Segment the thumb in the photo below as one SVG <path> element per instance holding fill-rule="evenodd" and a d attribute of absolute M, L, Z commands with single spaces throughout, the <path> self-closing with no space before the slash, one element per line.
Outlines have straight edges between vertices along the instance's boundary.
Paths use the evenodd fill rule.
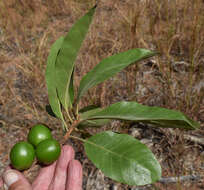
<path fill-rule="evenodd" d="M 6 187 L 8 187 L 9 190 L 32 190 L 31 186 L 25 177 L 19 172 L 16 170 L 10 169 L 6 171 L 5 172 L 3 175 L 3 180 Z"/>
<path fill-rule="evenodd" d="M 0 189 L 3 185 L 3 180 L 4 179 L 0 178 Z"/>

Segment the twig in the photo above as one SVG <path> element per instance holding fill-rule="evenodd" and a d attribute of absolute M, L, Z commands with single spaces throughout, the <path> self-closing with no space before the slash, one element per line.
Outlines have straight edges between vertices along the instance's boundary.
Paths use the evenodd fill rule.
<path fill-rule="evenodd" d="M 75 120 L 77 121 L 74 121 L 69 129 L 69 131 L 65 134 L 64 138 L 65 142 L 69 137 L 73 130 L 77 127 L 80 122 L 80 120 Z"/>
<path fill-rule="evenodd" d="M 195 136 L 189 135 L 184 135 L 184 137 L 185 139 L 196 143 L 202 145 L 204 145 L 204 138 L 200 138 Z"/>
<path fill-rule="evenodd" d="M 192 181 L 197 181 L 201 179 L 203 177 L 201 176 L 192 175 L 188 175 L 186 176 L 172 177 L 164 177 L 159 180 L 160 183 L 165 183 L 163 184 L 171 183 L 175 183 L 183 181 L 190 181 L 194 180 Z"/>
<path fill-rule="evenodd" d="M 195 135 L 184 134 L 184 139 L 190 141 L 204 146 L 204 138 L 195 136 Z M 171 129 L 169 129 L 171 132 L 171 134 L 176 135 L 175 131 Z M 160 132 L 158 128 L 154 128 L 155 131 Z"/>

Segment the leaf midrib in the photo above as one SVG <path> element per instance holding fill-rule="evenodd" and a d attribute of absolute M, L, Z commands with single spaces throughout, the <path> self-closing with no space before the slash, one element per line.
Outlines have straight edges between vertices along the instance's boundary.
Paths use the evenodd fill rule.
<path fill-rule="evenodd" d="M 86 140 L 86 143 L 88 143 L 92 145 L 105 151 L 109 153 L 111 153 L 119 157 L 119 158 L 123 158 L 129 161 L 133 161 L 131 160 L 135 161 L 135 160 L 131 158 L 129 160 L 126 156 L 125 158 L 124 156 L 111 151 L 105 148 L 104 147 L 94 143 L 91 141 Z"/>

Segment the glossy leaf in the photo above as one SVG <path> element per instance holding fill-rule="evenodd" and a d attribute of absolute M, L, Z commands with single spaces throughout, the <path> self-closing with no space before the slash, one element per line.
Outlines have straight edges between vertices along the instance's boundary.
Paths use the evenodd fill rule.
<path fill-rule="evenodd" d="M 86 140 L 85 145 L 85 150 L 88 157 L 96 166 L 97 168 L 101 169 L 104 174 L 109 177 L 119 182 L 131 185 L 144 185 L 152 183 L 160 179 L 161 175 L 161 168 L 158 162 L 150 150 L 143 144 L 134 138 L 128 135 L 124 134 L 119 134 L 107 131 L 95 135 Z"/>
<path fill-rule="evenodd" d="M 70 30 L 66 36 L 64 40 L 56 62 L 56 73 L 57 77 L 56 78 L 57 84 L 57 88 L 59 99 L 66 111 L 71 103 L 69 91 L 70 86 L 70 82 L 74 67 L 74 63 L 83 41 L 89 28 L 89 26 L 92 20 L 93 15 L 95 11 L 95 8 L 92 8 L 88 13 L 77 21 Z"/>
<path fill-rule="evenodd" d="M 162 127 L 180 128 L 189 129 L 195 129 L 199 127 L 199 124 L 195 121 L 192 120 L 179 111 L 171 110 L 159 107 L 151 107 L 142 105 L 135 102 L 128 102 L 122 101 L 124 102 L 119 102 L 111 105 L 107 107 L 102 110 L 95 113 L 85 114 L 80 116 L 81 120 L 94 119 L 114 119 L 127 120 L 138 121 L 142 122 L 155 124 L 156 126 L 158 125 Z"/>
<path fill-rule="evenodd" d="M 64 120 L 63 117 L 61 110 L 61 106 L 58 97 L 56 87 L 56 80 L 55 67 L 57 56 L 59 52 L 64 39 L 65 38 L 61 37 L 52 45 L 48 58 L 47 62 L 46 73 L 45 75 L 48 92 L 48 96 L 50 105 L 53 112 L 56 116 L 57 117 L 63 120 Z"/>
<path fill-rule="evenodd" d="M 79 90 L 77 98 L 78 101 L 90 88 L 106 80 L 122 70 L 129 65 L 135 62 L 137 62 L 141 60 L 155 55 L 156 53 L 149 50 L 143 49 L 132 49 L 115 55 L 114 55 L 104 59 L 98 64 L 89 72 L 83 77 L 80 83 Z"/>

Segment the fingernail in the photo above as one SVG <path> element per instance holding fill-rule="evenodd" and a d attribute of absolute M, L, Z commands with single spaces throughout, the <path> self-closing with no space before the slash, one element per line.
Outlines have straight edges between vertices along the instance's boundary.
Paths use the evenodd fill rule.
<path fill-rule="evenodd" d="M 15 183 L 17 180 L 18 182 L 18 176 L 15 172 L 11 171 L 7 171 L 4 175 L 4 181 L 9 188 L 13 183 Z"/>

